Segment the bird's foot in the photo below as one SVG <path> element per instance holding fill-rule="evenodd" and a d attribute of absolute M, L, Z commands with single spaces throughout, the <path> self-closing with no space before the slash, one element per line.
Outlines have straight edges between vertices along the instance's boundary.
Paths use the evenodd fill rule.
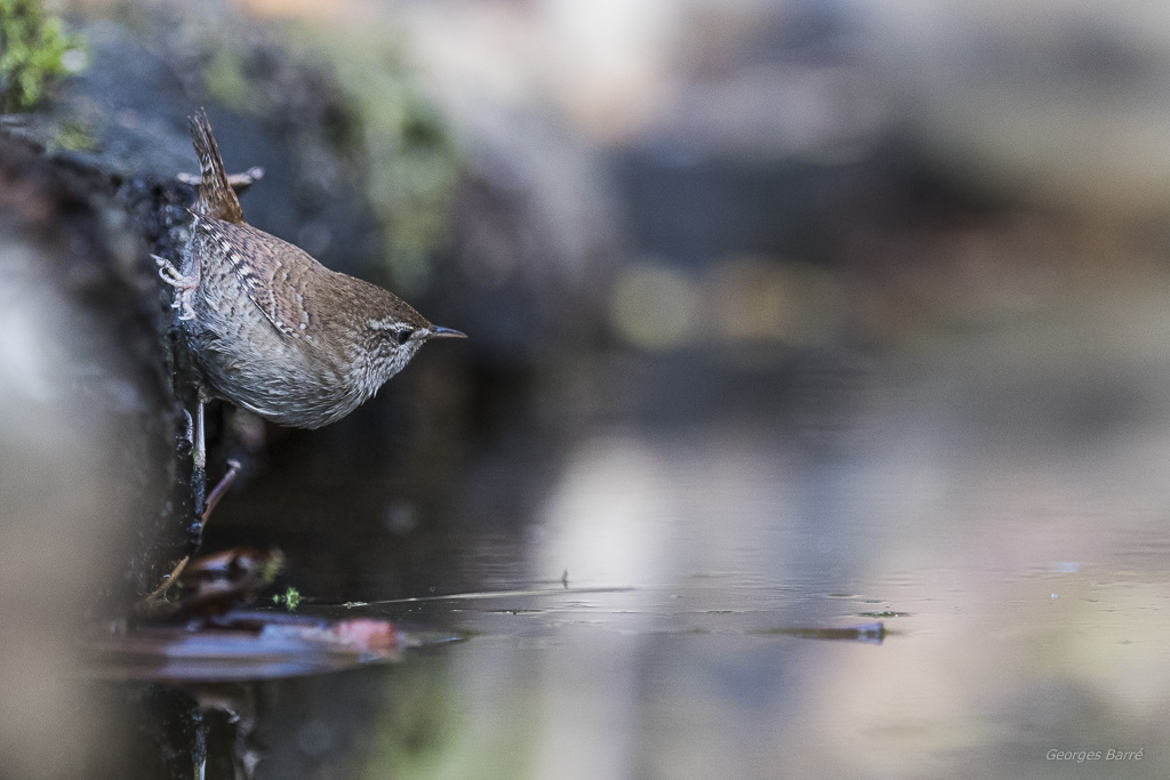
<path fill-rule="evenodd" d="M 194 293 L 199 286 L 200 276 L 198 268 L 191 274 L 184 274 L 171 262 L 157 255 L 151 255 L 158 267 L 159 277 L 167 284 L 176 290 L 175 299 L 171 307 L 180 310 L 179 320 L 193 320 L 195 316 L 192 305 Z"/>

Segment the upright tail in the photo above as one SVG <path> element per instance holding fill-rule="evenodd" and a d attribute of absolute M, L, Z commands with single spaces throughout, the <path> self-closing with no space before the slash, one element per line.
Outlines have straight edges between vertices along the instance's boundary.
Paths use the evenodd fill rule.
<path fill-rule="evenodd" d="M 189 125 L 192 136 L 194 149 L 200 160 L 201 172 L 197 210 L 200 216 L 210 217 L 230 222 L 243 222 L 242 210 L 235 192 L 231 189 L 211 126 L 204 110 L 200 109 L 197 113 L 189 117 Z"/>

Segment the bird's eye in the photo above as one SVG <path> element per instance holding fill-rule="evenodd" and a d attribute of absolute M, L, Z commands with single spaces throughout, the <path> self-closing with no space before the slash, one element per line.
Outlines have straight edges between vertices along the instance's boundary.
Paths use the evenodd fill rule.
<path fill-rule="evenodd" d="M 395 334 L 395 337 L 398 344 L 401 345 L 405 344 L 413 334 L 413 330 L 406 328 L 398 330 Z"/>

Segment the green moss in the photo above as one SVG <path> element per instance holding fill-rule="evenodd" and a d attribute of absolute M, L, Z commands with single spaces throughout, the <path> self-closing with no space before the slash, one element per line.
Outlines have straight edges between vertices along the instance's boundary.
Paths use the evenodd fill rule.
<path fill-rule="evenodd" d="M 343 33 L 333 30 L 291 26 L 284 28 L 284 39 L 303 55 L 317 59 L 336 75 L 345 107 L 359 129 L 353 145 L 364 169 L 367 199 L 382 227 L 386 248 L 386 260 L 397 291 L 409 295 L 427 282 L 429 256 L 442 242 L 447 225 L 450 203 L 459 172 L 458 154 L 442 118 L 413 85 L 413 76 L 400 59 L 398 43 L 384 36 L 347 29 Z"/>
<path fill-rule="evenodd" d="M 266 584 L 271 584 L 284 569 L 285 558 L 282 552 L 275 550 L 270 551 L 259 573 L 260 582 Z"/>
<path fill-rule="evenodd" d="M 283 594 L 274 594 L 273 599 L 273 603 L 279 605 L 284 605 L 289 612 L 295 611 L 303 598 L 296 587 L 289 586 Z"/>
<path fill-rule="evenodd" d="M 55 82 L 71 69 L 66 65 L 72 53 L 80 54 L 80 45 L 76 39 L 63 33 L 58 19 L 48 16 L 38 0 L 0 0 L 0 112 L 5 113 L 32 109 L 43 98 Z"/>
<path fill-rule="evenodd" d="M 245 114 L 266 118 L 295 111 L 303 104 L 324 109 L 324 135 L 290 139 L 296 144 L 326 143 L 327 149 L 306 151 L 308 155 L 325 154 L 350 167 L 350 175 L 364 185 L 364 195 L 381 231 L 385 250 L 384 262 L 397 291 L 409 296 L 427 283 L 430 256 L 445 239 L 449 209 L 459 172 L 458 154 L 441 116 L 414 85 L 414 77 L 400 55 L 400 44 L 379 24 L 363 29 L 294 22 L 268 24 L 260 31 L 237 19 L 224 25 L 194 24 L 188 46 L 203 55 L 202 82 L 216 102 Z"/>
<path fill-rule="evenodd" d="M 252 97 L 255 90 L 244 73 L 242 60 L 237 52 L 227 47 L 221 47 L 215 51 L 204 72 L 204 78 L 208 91 L 215 99 L 223 104 L 243 109 L 253 103 Z"/>
<path fill-rule="evenodd" d="M 94 139 L 90 129 L 78 122 L 72 121 L 66 121 L 61 127 L 55 139 L 57 144 L 62 148 L 73 151 L 86 151 L 94 148 Z"/>

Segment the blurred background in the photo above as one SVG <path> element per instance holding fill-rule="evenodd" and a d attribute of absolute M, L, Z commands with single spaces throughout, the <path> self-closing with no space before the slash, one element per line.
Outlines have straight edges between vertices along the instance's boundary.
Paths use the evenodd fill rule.
<path fill-rule="evenodd" d="M 1169 773 L 1170 597 L 1170 11 L 1150 3 L 837 1 L 247 0 L 182 3 L 84 1 L 49 5 L 63 20 L 55 77 L 35 106 L 6 105 L 0 131 L 133 181 L 161 181 L 195 169 L 183 118 L 206 105 L 229 170 L 266 169 L 242 200 L 248 221 L 305 248 L 328 266 L 386 284 L 436 322 L 468 332 L 470 340 L 431 345 L 369 404 L 339 424 L 313 433 L 268 427 L 216 410 L 212 473 L 243 452 L 246 470 L 209 525 L 206 547 L 280 546 L 309 611 L 368 601 L 357 613 L 467 634 L 467 642 L 409 655 L 395 666 L 195 693 L 150 686 L 73 686 L 68 656 L 35 675 L 12 659 L 1 672 L 48 723 L 64 711 L 119 714 L 65 727 L 79 739 L 75 754 L 27 739 L 30 709 L 3 720 L 6 768 L 21 775 L 185 777 L 201 755 L 207 776 L 533 778 L 1060 776 L 1162 777 Z M 72 636 L 58 618 L 122 558 L 73 529 L 105 527 L 104 543 L 134 547 L 142 515 L 161 511 L 166 452 L 171 431 L 144 423 L 150 392 L 49 393 L 122 375 L 128 323 L 55 298 L 46 309 L 11 284 L 0 343 L 3 432 L 3 593 L 34 592 L 10 614 L 49 637 Z M 883 642 L 829 641 L 791 632 L 864 626 L 879 619 L 888 632 Z M 139 284 L 153 272 L 145 250 L 113 241 L 113 265 Z M 0 243 L 0 259 L 28 289 L 52 288 L 18 250 Z M 91 359 L 36 362 L 77 329 L 110 336 L 73 347 Z M 50 466 L 118 489 L 48 490 L 62 480 Z M 13 53 L 15 7 L 0 2 L 0 44 Z M 134 467 L 112 464 L 99 443 L 114 440 Z"/>

